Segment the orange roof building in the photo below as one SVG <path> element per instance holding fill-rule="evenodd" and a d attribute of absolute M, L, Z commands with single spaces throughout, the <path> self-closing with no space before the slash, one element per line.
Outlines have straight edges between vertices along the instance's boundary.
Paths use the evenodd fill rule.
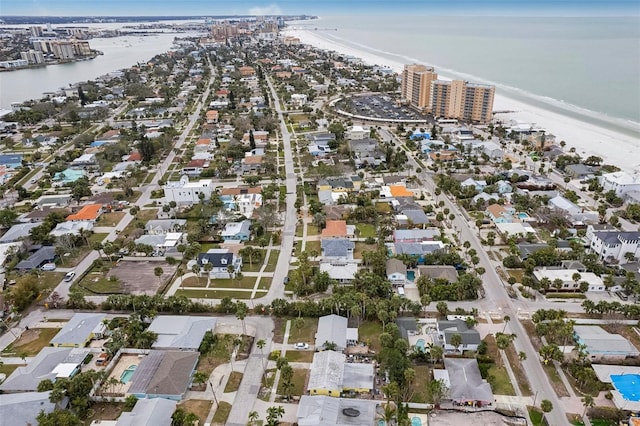
<path fill-rule="evenodd" d="M 70 215 L 66 218 L 66 221 L 95 221 L 103 212 L 101 204 L 90 204 L 82 207 L 77 213 Z"/>
<path fill-rule="evenodd" d="M 242 161 L 244 164 L 249 165 L 261 165 L 263 160 L 263 156 L 255 155 L 256 156 L 251 156 L 245 157 Z"/>
<path fill-rule="evenodd" d="M 327 220 L 326 223 L 325 229 L 322 230 L 321 237 L 347 237 L 347 225 L 346 221 L 342 220 Z"/>
<path fill-rule="evenodd" d="M 217 122 L 219 118 L 219 114 L 217 110 L 210 110 L 206 112 L 206 119 L 207 123 L 215 123 Z"/>
<path fill-rule="evenodd" d="M 399 185 L 392 185 L 394 186 L 389 186 L 389 189 L 393 197 L 413 197 L 413 193 L 411 191 L 407 190 L 405 186 Z"/>

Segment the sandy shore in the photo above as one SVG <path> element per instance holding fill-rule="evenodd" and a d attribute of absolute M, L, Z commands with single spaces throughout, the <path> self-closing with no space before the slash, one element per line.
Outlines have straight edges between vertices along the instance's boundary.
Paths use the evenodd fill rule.
<path fill-rule="evenodd" d="M 640 172 L 640 142 L 637 138 L 570 117 L 550 111 L 512 99 L 500 93 L 498 88 L 495 96 L 494 111 L 506 110 L 515 112 L 498 116 L 505 122 L 512 120 L 523 123 L 531 123 L 546 129 L 548 133 L 555 135 L 558 142 L 564 140 L 567 144 L 566 150 L 572 147 L 584 158 L 590 155 L 596 155 L 601 157 L 609 164 L 613 164 L 630 173 Z M 336 51 L 343 54 L 361 58 L 365 62 L 372 65 L 387 66 L 400 73 L 405 64 L 387 59 L 366 51 L 361 50 L 325 39 L 317 31 L 297 30 L 287 30 L 287 34 L 297 37 L 304 43 L 323 49 Z"/>

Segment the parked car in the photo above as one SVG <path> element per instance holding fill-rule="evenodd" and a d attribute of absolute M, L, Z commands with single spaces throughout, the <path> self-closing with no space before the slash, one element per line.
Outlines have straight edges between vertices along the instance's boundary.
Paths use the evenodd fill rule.
<path fill-rule="evenodd" d="M 43 265 L 42 264 L 41 270 L 44 271 L 54 271 L 56 268 L 56 264 L 54 263 L 47 263 Z"/>
<path fill-rule="evenodd" d="M 295 348 L 299 350 L 305 350 L 309 348 L 309 345 L 306 343 L 299 342 L 294 345 Z"/>
<path fill-rule="evenodd" d="M 75 271 L 70 271 L 65 275 L 64 280 L 65 282 L 69 282 L 72 281 L 76 274 Z"/>

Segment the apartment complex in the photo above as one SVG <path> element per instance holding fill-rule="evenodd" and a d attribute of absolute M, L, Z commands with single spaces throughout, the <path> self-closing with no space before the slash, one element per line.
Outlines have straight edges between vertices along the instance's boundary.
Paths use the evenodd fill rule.
<path fill-rule="evenodd" d="M 487 123 L 491 121 L 495 90 L 494 86 L 471 83 L 463 80 L 455 80 L 451 81 L 439 80 L 433 68 L 422 65 L 413 64 L 405 66 L 402 76 L 402 98 L 409 102 L 411 106 L 430 113 L 437 118 L 452 118 L 470 122 Z"/>
<path fill-rule="evenodd" d="M 414 64 L 409 65 L 405 65 L 402 75 L 401 94 L 402 99 L 408 101 L 412 107 L 416 107 L 423 110 L 428 109 L 431 97 L 431 85 L 433 81 L 437 80 L 438 76 L 432 67 L 428 67 L 424 65 Z"/>

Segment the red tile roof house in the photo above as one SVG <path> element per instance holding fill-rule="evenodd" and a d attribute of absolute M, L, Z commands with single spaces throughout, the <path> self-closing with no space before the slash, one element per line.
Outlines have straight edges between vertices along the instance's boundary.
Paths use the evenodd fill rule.
<path fill-rule="evenodd" d="M 82 207 L 79 211 L 74 214 L 70 215 L 66 218 L 66 221 L 96 221 L 103 212 L 103 208 L 101 204 L 90 204 Z"/>

